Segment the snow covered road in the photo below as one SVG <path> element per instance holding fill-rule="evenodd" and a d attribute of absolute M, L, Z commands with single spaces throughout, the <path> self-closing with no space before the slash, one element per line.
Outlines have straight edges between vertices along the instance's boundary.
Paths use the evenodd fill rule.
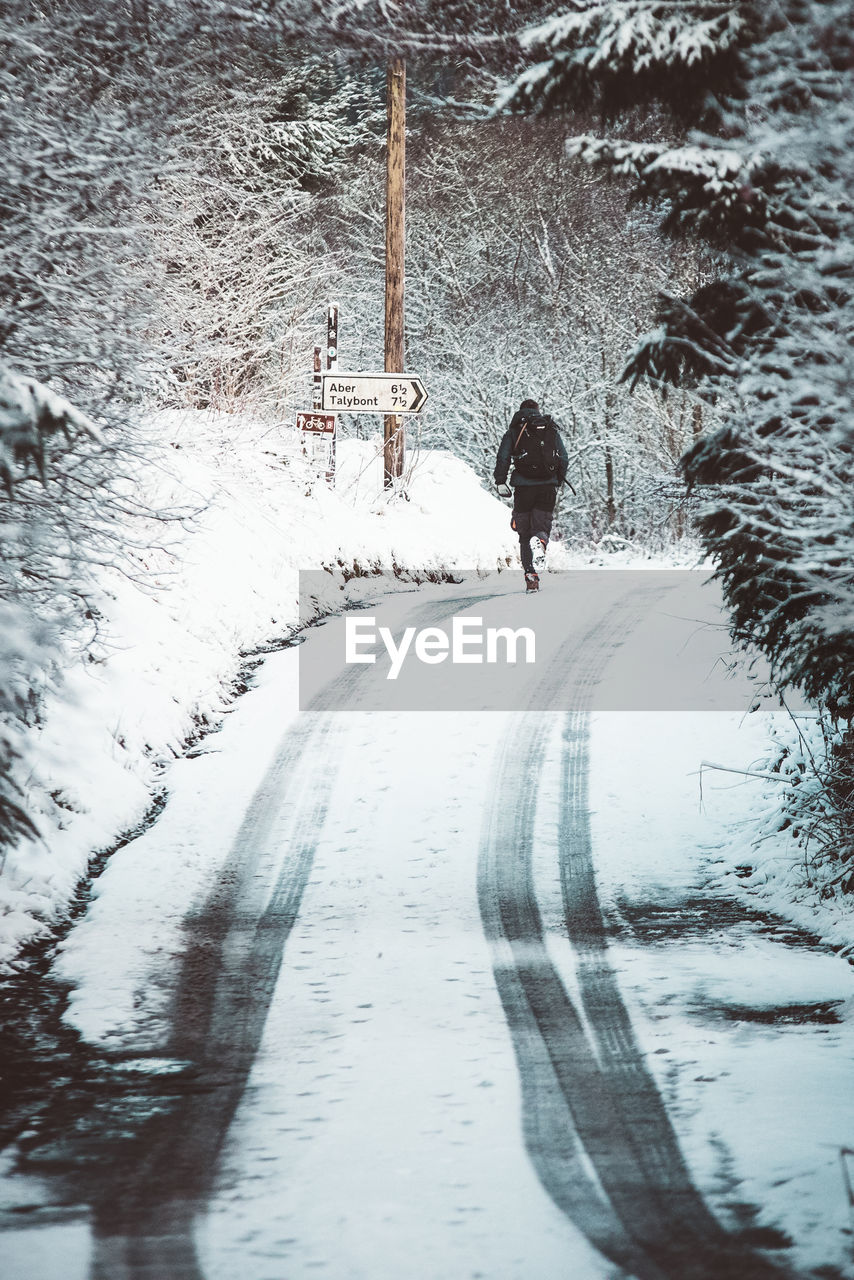
<path fill-rule="evenodd" d="M 519 606 L 561 610 L 563 640 L 536 670 L 531 712 L 349 710 L 385 676 L 380 668 L 338 667 L 304 714 L 295 714 L 295 651 L 273 655 L 208 754 L 176 767 L 171 800 L 157 824 L 112 859 L 87 915 L 65 943 L 59 969 L 73 985 L 67 1014 L 89 1051 L 87 1089 L 73 1089 L 61 1120 L 39 1120 L 7 1155 L 0 1251 L 3 1273 L 26 1280 L 271 1280 L 320 1274 L 343 1280 L 420 1278 L 712 1280 L 805 1274 L 822 1262 L 852 1275 L 842 1195 L 828 1171 L 854 1127 L 850 1082 L 854 983 L 844 961 L 735 907 L 686 953 L 677 928 L 664 938 L 628 921 L 646 899 L 677 914 L 688 893 L 725 901 L 710 882 L 713 845 L 738 807 L 728 794 L 717 820 L 697 816 L 695 770 L 702 754 L 733 748 L 739 731 L 735 713 L 592 714 L 593 691 L 625 639 L 662 611 L 661 584 L 639 573 L 630 591 L 560 600 L 561 576 L 547 580 L 555 594 Z M 509 587 L 467 583 L 399 597 L 395 616 L 421 627 L 507 605 Z M 721 1023 L 718 1001 L 694 999 L 729 952 L 756 1006 L 813 1009 L 789 1040 L 774 1019 Z M 739 1149 L 738 1134 L 772 1077 L 786 1124 Z M 655 802 L 642 767 L 626 767 L 609 733 L 619 721 L 619 740 L 658 758 Z M 329 647 L 332 626 L 314 629 L 303 646 Z M 798 1067 L 772 1075 L 768 1046 Z M 766 961 L 778 987 L 757 991 L 756 974 Z M 719 1088 L 739 1098 L 731 1123 Z M 597 815 L 597 800 L 618 784 L 619 794 Z"/>

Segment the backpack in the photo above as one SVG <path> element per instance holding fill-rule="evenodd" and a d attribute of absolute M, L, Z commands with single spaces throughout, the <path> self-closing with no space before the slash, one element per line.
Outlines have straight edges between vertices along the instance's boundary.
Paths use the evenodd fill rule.
<path fill-rule="evenodd" d="M 549 481 L 558 474 L 560 467 L 560 456 L 558 450 L 556 425 L 548 415 L 533 412 L 524 420 L 513 445 L 512 455 L 514 467 L 524 479 Z"/>

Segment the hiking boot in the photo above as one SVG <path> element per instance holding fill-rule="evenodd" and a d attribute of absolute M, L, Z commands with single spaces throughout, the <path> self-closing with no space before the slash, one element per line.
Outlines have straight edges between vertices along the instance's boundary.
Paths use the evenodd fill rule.
<path fill-rule="evenodd" d="M 545 569 L 547 543 L 540 536 L 533 536 L 530 540 L 530 544 L 534 568 L 538 573 Z"/>
<path fill-rule="evenodd" d="M 525 572 L 526 592 L 536 592 L 539 588 L 539 578 L 537 572 Z"/>

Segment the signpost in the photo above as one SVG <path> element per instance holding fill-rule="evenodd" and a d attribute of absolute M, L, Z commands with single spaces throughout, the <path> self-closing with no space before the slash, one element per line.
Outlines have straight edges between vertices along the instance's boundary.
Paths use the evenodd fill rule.
<path fill-rule="evenodd" d="M 338 304 L 330 304 L 327 313 L 327 333 L 326 366 L 328 371 L 335 370 L 337 366 L 338 352 Z"/>
<path fill-rule="evenodd" d="M 312 441 L 311 454 L 319 460 L 321 448 L 328 449 L 328 480 L 334 480 L 336 430 L 325 425 L 326 416 L 341 413 L 372 413 L 384 416 L 384 486 L 389 489 L 403 476 L 404 448 L 403 416 L 421 413 L 428 396 L 420 377 L 404 373 L 405 326 L 404 321 L 405 265 L 405 150 L 406 72 L 404 58 L 392 55 L 387 66 L 387 136 L 385 252 L 384 372 L 337 373 L 338 308 L 330 305 L 327 318 L 326 373 L 322 373 L 322 350 L 315 347 L 312 411 L 299 414 L 297 423 L 303 433 L 304 449 Z"/>
<path fill-rule="evenodd" d="M 324 412 L 369 413 L 397 416 L 420 413 L 429 397 L 420 376 L 398 373 L 358 372 L 325 374 L 322 378 L 321 408 Z"/>
<path fill-rule="evenodd" d="M 313 374 L 312 408 L 320 411 L 322 402 L 322 377 L 321 348 L 317 345 L 314 349 Z"/>
<path fill-rule="evenodd" d="M 297 413 L 296 428 L 303 433 L 303 451 L 311 457 L 319 470 L 325 471 L 327 480 L 330 484 L 334 483 L 336 459 L 336 414 L 322 412 L 322 349 L 315 346 L 312 399 L 312 410 Z M 338 335 L 338 306 L 330 303 L 327 314 L 326 370 L 335 370 L 337 363 Z"/>
<path fill-rule="evenodd" d="M 337 304 L 329 304 L 327 311 L 327 332 L 326 365 L 327 371 L 336 371 L 338 364 L 338 314 L 339 310 Z M 336 420 L 333 414 L 333 425 L 330 443 L 330 453 L 327 477 L 330 484 L 334 484 L 337 461 L 337 437 Z"/>
<path fill-rule="evenodd" d="M 405 220 L 406 68 L 402 56 L 391 56 L 387 68 L 387 105 L 384 360 L 384 373 L 337 373 L 338 308 L 330 305 L 327 320 L 326 374 L 322 374 L 322 350 L 315 347 L 312 415 L 302 414 L 297 422 L 318 419 L 318 415 L 344 413 L 374 413 L 384 416 L 384 487 L 391 488 L 403 476 L 404 448 L 404 416 L 420 413 L 428 397 L 420 377 L 404 374 L 405 334 Z M 328 443 L 328 479 L 334 480 L 336 431 L 312 426 L 304 428 L 303 443 L 314 437 L 313 454 L 318 457 L 319 445 Z"/>

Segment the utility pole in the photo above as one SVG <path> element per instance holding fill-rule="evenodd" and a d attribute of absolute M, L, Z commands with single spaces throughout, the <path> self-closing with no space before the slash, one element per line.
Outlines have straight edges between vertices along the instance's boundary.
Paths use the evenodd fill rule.
<path fill-rule="evenodd" d="M 405 62 L 401 56 L 390 59 L 387 74 L 387 174 L 385 317 L 385 372 L 400 373 L 404 371 L 405 212 Z M 384 421 L 384 484 L 388 489 L 403 473 L 404 449 L 403 419 L 398 415 L 386 415 Z"/>

